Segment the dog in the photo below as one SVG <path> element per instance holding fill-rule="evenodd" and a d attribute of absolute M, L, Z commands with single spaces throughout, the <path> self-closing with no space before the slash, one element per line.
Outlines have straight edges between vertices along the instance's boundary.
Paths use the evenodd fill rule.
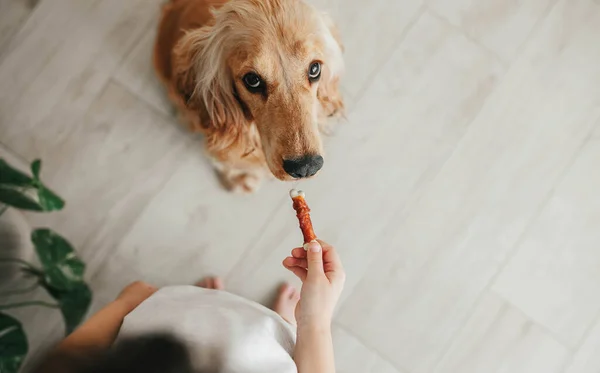
<path fill-rule="evenodd" d="M 170 0 L 163 8 L 154 50 L 154 65 L 159 79 L 165 84 L 169 98 L 191 130 L 204 135 L 206 149 L 224 186 L 230 190 L 248 192 L 255 191 L 264 177 L 270 174 L 283 181 L 313 177 L 324 165 L 321 132 L 326 131 L 329 118 L 343 116 L 344 105 L 339 86 L 344 67 L 343 48 L 337 29 L 330 18 L 301 0 Z"/>

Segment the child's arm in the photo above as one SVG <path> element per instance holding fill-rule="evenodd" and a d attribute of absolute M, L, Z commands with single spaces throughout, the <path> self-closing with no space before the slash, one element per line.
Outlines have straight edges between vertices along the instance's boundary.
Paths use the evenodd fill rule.
<path fill-rule="evenodd" d="M 307 252 L 301 248 L 292 250 L 292 256 L 284 260 L 284 266 L 298 276 L 303 282 L 300 301 L 296 311 L 296 317 L 298 325 L 297 341 L 294 353 L 294 357 L 299 373 L 335 373 L 334 353 L 331 332 L 331 322 L 335 306 L 341 294 L 345 280 L 345 274 L 340 259 L 333 247 L 323 242 L 307 244 Z"/>
<path fill-rule="evenodd" d="M 108 349 L 114 342 L 117 336 L 124 318 L 129 313 L 157 290 L 155 287 L 138 281 L 127 286 L 114 301 L 103 308 L 95 314 L 60 343 L 57 348 L 57 352 L 70 354 L 92 350 Z"/>
<path fill-rule="evenodd" d="M 326 328 L 312 327 L 307 327 L 303 328 L 298 328 L 297 341 L 294 353 L 294 359 L 299 373 L 313 372 L 316 373 L 335 373 L 335 367 L 333 345 L 330 326 Z"/>

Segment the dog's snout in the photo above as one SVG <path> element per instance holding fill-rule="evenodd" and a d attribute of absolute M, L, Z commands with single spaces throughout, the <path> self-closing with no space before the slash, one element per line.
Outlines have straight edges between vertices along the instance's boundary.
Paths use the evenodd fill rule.
<path fill-rule="evenodd" d="M 316 174 L 322 167 L 324 163 L 323 157 L 319 155 L 309 155 L 298 158 L 285 160 L 283 162 L 283 168 L 287 174 L 297 179 L 310 177 Z"/>

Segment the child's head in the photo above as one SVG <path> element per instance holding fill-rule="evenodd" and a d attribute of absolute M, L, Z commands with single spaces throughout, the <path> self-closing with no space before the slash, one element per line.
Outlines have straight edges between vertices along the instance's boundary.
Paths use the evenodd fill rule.
<path fill-rule="evenodd" d="M 162 373 L 201 373 L 193 369 L 188 351 L 184 344 L 171 336 L 159 334 L 134 338 L 122 341 L 108 351 L 83 353 L 77 356 L 55 353 L 37 369 L 35 373 L 44 373 L 48 372 L 57 373 Z"/>

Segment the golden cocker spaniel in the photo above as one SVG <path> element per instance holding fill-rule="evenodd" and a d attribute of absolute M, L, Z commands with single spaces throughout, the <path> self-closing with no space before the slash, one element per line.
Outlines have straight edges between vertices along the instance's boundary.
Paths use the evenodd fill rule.
<path fill-rule="evenodd" d="M 192 130 L 201 132 L 205 135 L 206 148 L 224 185 L 230 189 L 250 192 L 255 190 L 264 176 L 270 173 L 280 180 L 290 180 L 312 177 L 324 166 L 321 132 L 329 117 L 342 115 L 343 103 L 339 88 L 339 80 L 344 68 L 340 39 L 330 18 L 301 0 L 172 0 L 164 6 L 154 51 L 154 64 L 159 77 L 165 83 L 170 98 Z"/>

